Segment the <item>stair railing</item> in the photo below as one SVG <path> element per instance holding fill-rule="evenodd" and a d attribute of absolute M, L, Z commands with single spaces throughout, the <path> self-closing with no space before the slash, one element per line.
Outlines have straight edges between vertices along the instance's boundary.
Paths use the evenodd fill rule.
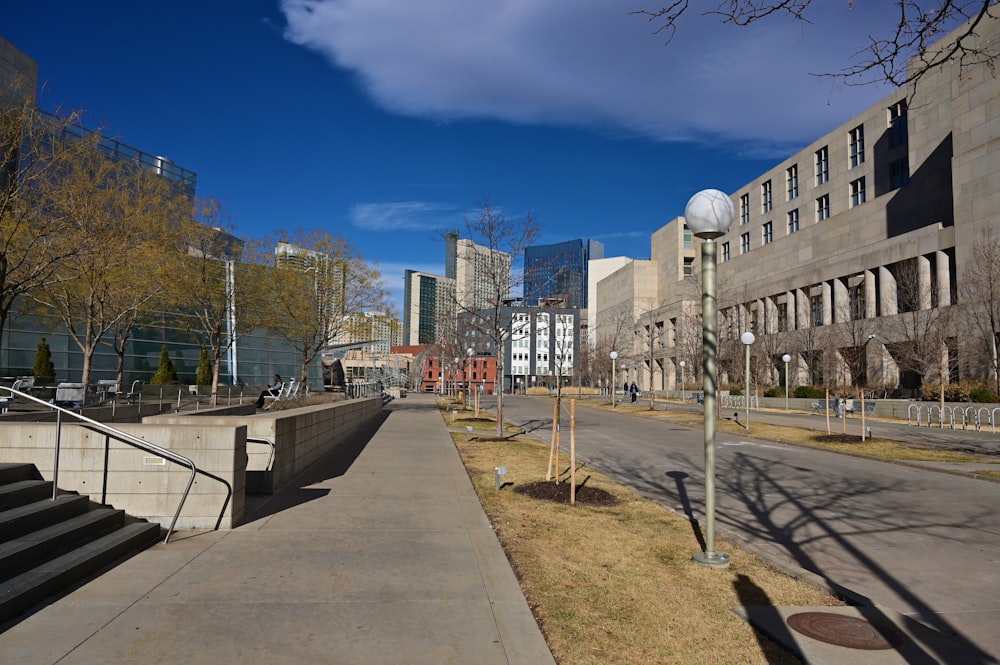
<path fill-rule="evenodd" d="M 81 422 L 86 428 L 138 449 L 161 457 L 173 463 L 189 468 L 191 473 L 170 524 L 163 542 L 168 543 L 197 475 L 201 475 L 223 484 L 227 493 L 214 530 L 219 529 L 233 493 L 230 483 L 218 476 L 197 468 L 193 460 L 169 449 L 154 444 L 129 433 L 87 417 L 72 410 L 61 407 L 10 387 L 0 385 L 0 389 L 7 391 L 13 397 L 22 398 L 39 404 L 56 412 L 56 436 L 53 469 L 53 501 L 57 498 L 62 419 L 63 414 L 71 416 Z M 108 458 L 105 454 L 104 476 L 108 473 Z"/>

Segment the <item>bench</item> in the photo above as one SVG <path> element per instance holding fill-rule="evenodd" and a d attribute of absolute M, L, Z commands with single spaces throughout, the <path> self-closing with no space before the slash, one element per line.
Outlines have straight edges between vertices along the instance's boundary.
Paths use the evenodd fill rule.
<path fill-rule="evenodd" d="M 86 398 L 86 391 L 87 387 L 85 383 L 66 382 L 57 384 L 54 401 L 55 405 L 65 407 L 75 408 L 84 406 Z"/>
<path fill-rule="evenodd" d="M 830 400 L 820 400 L 812 404 L 812 411 L 824 413 L 827 411 L 829 402 L 829 410 L 836 413 L 837 409 L 837 400 L 832 399 Z"/>
<path fill-rule="evenodd" d="M 124 397 L 129 404 L 134 400 L 140 400 L 144 384 L 142 380 L 133 381 L 129 390 L 127 393 L 117 393 L 117 397 Z"/>
<path fill-rule="evenodd" d="M 864 403 L 864 408 L 865 414 L 870 416 L 875 414 L 877 403 L 872 400 L 866 400 Z M 860 410 L 861 400 L 850 400 L 850 407 L 847 413 L 854 413 Z"/>
<path fill-rule="evenodd" d="M 288 399 L 296 397 L 299 391 L 300 385 L 295 379 L 289 379 L 283 383 L 277 395 L 263 395 L 266 403 L 264 409 L 269 409 L 276 402 L 284 399 Z"/>
<path fill-rule="evenodd" d="M 30 382 L 26 379 L 16 379 L 11 386 L 11 389 L 16 391 L 27 392 L 33 387 L 34 379 L 32 377 Z M 17 399 L 16 395 L 11 393 L 0 398 L 0 413 L 6 413 L 11 403 Z"/>

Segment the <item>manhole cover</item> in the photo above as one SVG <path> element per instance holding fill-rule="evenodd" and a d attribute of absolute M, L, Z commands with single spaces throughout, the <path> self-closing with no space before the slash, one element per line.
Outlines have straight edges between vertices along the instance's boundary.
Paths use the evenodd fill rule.
<path fill-rule="evenodd" d="M 883 650 L 896 648 L 902 644 L 902 640 L 895 627 L 888 624 L 876 626 L 864 619 L 826 612 L 802 612 L 787 617 L 787 624 L 795 631 L 822 642 L 848 648 L 868 650 Z"/>

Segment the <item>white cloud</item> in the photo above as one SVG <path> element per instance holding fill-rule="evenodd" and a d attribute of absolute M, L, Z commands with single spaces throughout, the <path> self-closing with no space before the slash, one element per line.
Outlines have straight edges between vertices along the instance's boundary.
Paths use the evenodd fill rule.
<path fill-rule="evenodd" d="M 359 203 L 352 206 L 349 212 L 349 219 L 354 226 L 370 231 L 422 231 L 442 229 L 454 225 L 461 220 L 462 211 L 450 204 L 415 201 L 405 201 L 403 202 L 377 203 Z"/>
<path fill-rule="evenodd" d="M 699 15 L 700 6 L 688 11 L 669 45 L 644 17 L 629 14 L 629 10 L 657 8 L 659 0 L 496 0 L 492 3 L 451 0 L 282 0 L 287 39 L 322 53 L 337 66 L 353 72 L 376 103 L 398 114 L 439 119 L 488 118 L 518 123 L 584 126 L 632 133 L 664 140 L 705 139 L 791 143 L 808 141 L 871 104 L 886 91 L 867 87 L 836 87 L 830 80 L 811 77 L 810 72 L 835 72 L 848 65 L 853 54 L 863 48 L 870 26 L 891 26 L 893 3 L 879 3 L 815 2 L 811 8 L 812 25 L 776 17 L 746 28 L 723 25 L 717 17 Z"/>

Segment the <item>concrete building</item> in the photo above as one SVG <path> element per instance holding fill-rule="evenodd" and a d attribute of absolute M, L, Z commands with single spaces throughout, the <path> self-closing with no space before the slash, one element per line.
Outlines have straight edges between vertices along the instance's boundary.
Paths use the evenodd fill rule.
<path fill-rule="evenodd" d="M 760 387 L 784 385 L 782 354 L 793 356 L 789 368 L 791 386 L 808 383 L 847 390 L 850 385 L 878 389 L 880 395 L 915 389 L 921 383 L 988 379 L 996 357 L 996 341 L 969 326 L 968 313 L 985 304 L 968 295 L 982 262 L 976 250 L 1000 234 L 1000 83 L 987 64 L 961 67 L 955 59 L 922 77 L 916 90 L 898 90 L 731 193 L 737 216 L 730 231 L 719 240 L 720 369 L 725 380 L 742 379 L 744 370 L 739 335 L 749 329 L 757 335 L 750 372 Z M 700 370 L 700 250 L 679 216 L 655 233 L 651 242 L 652 267 L 626 266 L 599 282 L 599 333 L 612 330 L 616 312 L 631 309 L 635 344 L 624 372 L 634 373 L 643 388 L 670 389 L 679 384 L 679 361 L 685 358 L 689 385 Z M 664 329 L 652 368 L 642 357 L 643 302 L 654 302 L 653 326 Z M 1000 39 L 1000 20 L 986 17 L 974 39 L 983 41 Z M 655 285 L 639 286 L 648 269 L 656 271 Z"/>
<path fill-rule="evenodd" d="M 468 239 L 461 239 L 457 231 L 451 231 L 446 234 L 446 277 L 455 280 L 455 301 L 460 311 L 475 311 L 492 308 L 495 304 L 498 285 L 506 296 L 510 294 L 512 258 L 510 254 L 479 245 Z M 496 284 L 498 279 L 503 280 L 502 284 Z"/>
<path fill-rule="evenodd" d="M 402 336 L 404 345 L 426 345 L 437 344 L 447 335 L 444 324 L 449 320 L 454 321 L 455 280 L 414 270 L 406 270 L 404 280 L 404 304 Z"/>

